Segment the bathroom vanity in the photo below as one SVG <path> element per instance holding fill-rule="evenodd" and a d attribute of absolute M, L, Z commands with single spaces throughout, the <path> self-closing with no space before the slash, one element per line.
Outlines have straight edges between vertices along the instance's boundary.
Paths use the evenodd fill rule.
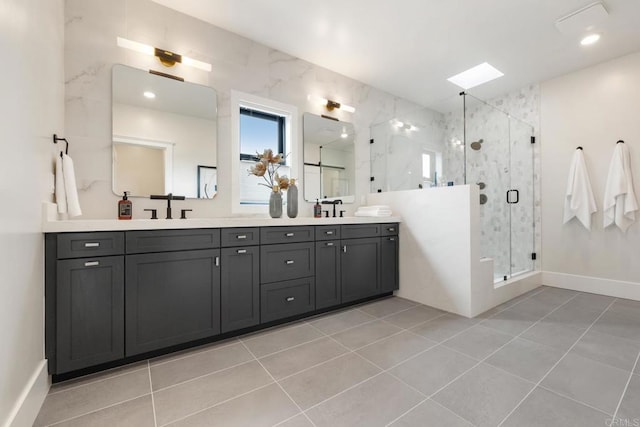
<path fill-rule="evenodd" d="M 225 338 L 389 294 L 398 288 L 398 219 L 350 218 L 329 221 L 300 218 L 288 225 L 283 221 L 267 227 L 264 220 L 244 220 L 210 221 L 202 220 L 150 222 L 69 221 L 65 224 L 45 225 L 46 315 L 46 349 L 50 372 L 56 380 L 137 360 L 182 348 Z"/>

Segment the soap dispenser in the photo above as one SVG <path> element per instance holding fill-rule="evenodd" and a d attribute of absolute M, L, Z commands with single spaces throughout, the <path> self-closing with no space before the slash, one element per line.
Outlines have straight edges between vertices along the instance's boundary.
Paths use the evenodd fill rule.
<path fill-rule="evenodd" d="M 118 202 L 118 219 L 123 220 L 132 220 L 132 202 L 128 198 L 128 191 L 125 191 L 124 194 L 123 199 Z"/>
<path fill-rule="evenodd" d="M 316 203 L 314 206 L 314 218 L 321 218 L 322 214 L 322 208 L 320 204 L 318 199 L 316 199 Z"/>

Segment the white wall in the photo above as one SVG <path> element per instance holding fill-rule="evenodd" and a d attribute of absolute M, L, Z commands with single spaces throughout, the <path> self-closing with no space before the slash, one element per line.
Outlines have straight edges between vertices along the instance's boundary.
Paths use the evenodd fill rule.
<path fill-rule="evenodd" d="M 640 299 L 640 214 L 636 215 L 639 221 L 629 228 L 625 236 L 616 226 L 603 229 L 602 205 L 609 164 L 617 139 L 625 140 L 630 150 L 636 196 L 640 196 L 640 95 L 640 53 L 635 53 L 545 82 L 541 85 L 542 179 L 542 249 L 545 284 L 564 286 Z M 592 229 L 589 233 L 575 220 L 562 226 L 564 195 L 571 156 L 578 145 L 582 147 L 599 211 L 592 217 Z"/>
<path fill-rule="evenodd" d="M 51 140 L 53 133 L 63 134 L 63 0 L 4 0 L 0 5 L 0 47 L 4 57 L 0 127 L 3 133 L 2 140 L 0 195 L 2 206 L 0 213 L 0 398 L 0 425 L 8 425 L 12 419 L 15 425 L 31 425 L 47 390 L 47 379 L 44 361 L 43 294 L 43 236 L 41 232 L 42 200 L 51 200 L 48 187 L 56 147 Z"/>

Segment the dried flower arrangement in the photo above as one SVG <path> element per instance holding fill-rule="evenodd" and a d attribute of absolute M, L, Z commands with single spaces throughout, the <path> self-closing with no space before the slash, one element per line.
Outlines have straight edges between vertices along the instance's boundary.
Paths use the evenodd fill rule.
<path fill-rule="evenodd" d="M 289 186 L 289 179 L 285 176 L 279 176 L 277 171 L 282 165 L 285 157 L 281 154 L 274 155 L 272 149 L 265 149 L 263 153 L 264 154 L 256 153 L 259 159 L 253 167 L 248 172 L 254 176 L 263 177 L 266 183 L 260 183 L 258 184 L 272 189 L 277 185 L 280 190 L 286 190 Z"/>

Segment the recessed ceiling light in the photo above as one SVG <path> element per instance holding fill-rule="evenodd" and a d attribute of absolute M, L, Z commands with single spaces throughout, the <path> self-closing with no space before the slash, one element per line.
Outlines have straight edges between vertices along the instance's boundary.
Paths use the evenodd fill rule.
<path fill-rule="evenodd" d="M 489 64 L 485 62 L 447 79 L 449 81 L 466 90 L 503 76 L 504 74 Z"/>
<path fill-rule="evenodd" d="M 149 99 L 154 99 L 156 97 L 155 93 L 154 93 L 150 91 L 145 91 L 143 94 L 143 96 Z"/>
<path fill-rule="evenodd" d="M 597 42 L 601 38 L 600 34 L 590 34 L 582 39 L 580 43 L 584 46 L 591 45 Z"/>

